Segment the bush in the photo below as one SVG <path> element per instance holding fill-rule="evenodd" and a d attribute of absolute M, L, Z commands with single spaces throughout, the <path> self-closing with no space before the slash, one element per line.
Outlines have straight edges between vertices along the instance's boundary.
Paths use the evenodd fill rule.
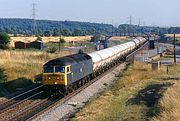
<path fill-rule="evenodd" d="M 0 45 L 0 49 L 9 49 L 7 45 L 1 44 Z"/>
<path fill-rule="evenodd" d="M 0 83 L 5 83 L 7 80 L 7 76 L 4 69 L 0 68 Z"/>
<path fill-rule="evenodd" d="M 5 45 L 7 45 L 9 42 L 10 38 L 8 34 L 6 33 L 0 33 L 0 44 Z"/>
<path fill-rule="evenodd" d="M 66 43 L 66 42 L 62 37 L 60 40 L 60 43 Z"/>
<path fill-rule="evenodd" d="M 82 49 L 80 49 L 78 53 L 80 54 L 84 53 Z"/>
<path fill-rule="evenodd" d="M 38 41 L 42 41 L 42 38 L 39 36 L 38 35 L 36 40 Z"/>
<path fill-rule="evenodd" d="M 0 33 L 0 49 L 7 49 L 8 48 L 7 45 L 9 42 L 10 38 L 8 34 L 6 33 Z"/>
<path fill-rule="evenodd" d="M 58 50 L 56 49 L 58 48 L 52 47 L 50 48 L 48 48 L 50 49 L 46 51 L 49 53 L 54 53 Z"/>

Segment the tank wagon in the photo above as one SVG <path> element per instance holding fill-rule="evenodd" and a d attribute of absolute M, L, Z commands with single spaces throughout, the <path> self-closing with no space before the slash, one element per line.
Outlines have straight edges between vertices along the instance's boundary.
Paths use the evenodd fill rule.
<path fill-rule="evenodd" d="M 70 92 L 79 87 L 83 85 L 89 81 L 93 78 L 99 75 L 110 68 L 115 65 L 127 56 L 127 55 L 146 41 L 143 37 L 138 37 L 131 41 L 115 46 L 99 51 L 96 51 L 88 54 L 82 53 L 67 56 L 59 58 L 54 59 L 47 62 L 43 67 L 43 78 L 42 82 L 45 87 L 48 92 L 49 90 L 51 94 L 65 93 L 70 91 Z"/>

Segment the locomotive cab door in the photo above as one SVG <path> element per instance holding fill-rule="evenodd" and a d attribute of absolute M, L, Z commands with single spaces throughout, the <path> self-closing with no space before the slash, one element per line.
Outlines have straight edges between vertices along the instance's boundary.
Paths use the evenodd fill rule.
<path fill-rule="evenodd" d="M 73 80 L 73 72 L 71 70 L 71 66 L 69 65 L 65 67 L 66 76 L 67 84 L 70 84 Z"/>

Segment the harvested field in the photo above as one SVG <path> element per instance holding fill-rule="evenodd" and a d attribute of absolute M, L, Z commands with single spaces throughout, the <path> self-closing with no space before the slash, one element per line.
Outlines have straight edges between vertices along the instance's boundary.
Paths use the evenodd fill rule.
<path fill-rule="evenodd" d="M 22 41 L 31 42 L 36 40 L 38 38 L 36 37 L 11 37 L 10 47 L 14 47 L 14 43 L 17 41 Z M 77 41 L 86 41 L 91 39 L 91 36 L 76 36 L 74 37 L 63 37 L 66 42 Z M 43 42 L 47 43 L 50 42 L 58 42 L 59 41 L 59 37 L 42 37 Z"/>

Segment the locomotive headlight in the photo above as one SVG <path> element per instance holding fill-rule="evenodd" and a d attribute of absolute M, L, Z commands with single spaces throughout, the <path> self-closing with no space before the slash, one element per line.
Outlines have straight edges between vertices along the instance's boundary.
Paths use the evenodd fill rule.
<path fill-rule="evenodd" d="M 50 80 L 51 78 L 52 77 L 47 78 Z"/>
<path fill-rule="evenodd" d="M 61 78 L 57 77 L 57 81 L 58 80 Z"/>
<path fill-rule="evenodd" d="M 55 86 L 57 83 L 58 82 L 55 82 Z"/>

